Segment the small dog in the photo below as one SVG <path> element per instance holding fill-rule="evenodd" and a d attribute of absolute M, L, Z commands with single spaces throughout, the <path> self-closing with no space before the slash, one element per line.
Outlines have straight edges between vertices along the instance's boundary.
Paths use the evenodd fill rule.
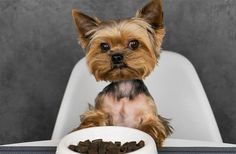
<path fill-rule="evenodd" d="M 147 88 L 142 80 L 150 74 L 157 64 L 160 53 L 160 49 L 165 32 L 163 23 L 162 0 L 151 0 L 149 3 L 136 13 L 135 17 L 128 19 L 121 20 L 101 21 L 97 18 L 90 17 L 81 12 L 74 10 L 72 12 L 73 19 L 79 34 L 79 41 L 86 52 L 86 58 L 89 69 L 97 81 L 103 80 L 112 82 L 102 90 L 98 95 L 95 101 L 95 107 L 90 106 L 89 110 L 81 116 L 81 123 L 78 129 L 96 126 L 100 126 L 113 125 L 130 127 L 139 129 L 151 135 L 154 139 L 158 147 L 161 147 L 166 137 L 171 134 L 172 130 L 168 120 L 158 115 L 154 100 L 150 94 Z"/>

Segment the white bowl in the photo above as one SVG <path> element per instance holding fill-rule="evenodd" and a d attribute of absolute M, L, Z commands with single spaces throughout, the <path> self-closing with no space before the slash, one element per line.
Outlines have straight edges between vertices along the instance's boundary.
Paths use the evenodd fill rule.
<path fill-rule="evenodd" d="M 69 134 L 62 139 L 59 144 L 57 148 L 56 154 L 79 154 L 67 148 L 70 144 L 77 145 L 79 141 L 84 141 L 88 139 L 90 140 L 99 139 L 103 139 L 103 141 L 113 141 L 111 142 L 119 141 L 123 144 L 126 142 L 134 141 L 138 142 L 142 139 L 145 143 L 145 146 L 142 148 L 133 152 L 128 153 L 131 154 L 157 154 L 156 144 L 155 143 L 152 137 L 144 132 L 141 131 L 136 129 L 126 127 L 112 126 L 102 126 L 98 127 L 93 127 L 79 130 Z"/>

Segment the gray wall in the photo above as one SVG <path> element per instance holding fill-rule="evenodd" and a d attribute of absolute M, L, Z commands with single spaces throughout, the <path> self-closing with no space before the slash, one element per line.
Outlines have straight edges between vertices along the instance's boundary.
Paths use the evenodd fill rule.
<path fill-rule="evenodd" d="M 137 9 L 147 2 L 147 0 L 112 0 L 114 1 L 105 0 L 0 0 L 0 144 L 28 141 L 49 139 L 51 135 L 62 97 L 71 71 L 76 62 L 83 56 L 81 49 L 77 43 L 76 34 L 71 17 L 71 8 L 77 8 L 91 15 L 96 15 L 103 19 L 128 17 L 133 15 Z M 232 0 L 164 0 L 164 11 L 167 34 L 162 48 L 178 52 L 189 58 L 196 68 L 208 96 L 223 138 L 225 142 L 236 143 L 236 70 L 236 1 Z"/>

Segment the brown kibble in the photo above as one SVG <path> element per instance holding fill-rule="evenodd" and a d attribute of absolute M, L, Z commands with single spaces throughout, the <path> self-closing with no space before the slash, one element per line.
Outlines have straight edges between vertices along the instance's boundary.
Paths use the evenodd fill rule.
<path fill-rule="evenodd" d="M 116 141 L 115 144 L 116 146 L 120 147 L 121 146 L 121 142 Z"/>
<path fill-rule="evenodd" d="M 130 152 L 132 152 L 141 148 L 146 144 L 143 143 L 145 142 L 141 140 L 140 142 L 136 143 L 136 141 L 127 142 L 122 145 L 120 141 L 115 141 L 114 143 L 110 141 L 109 142 L 105 142 L 101 139 L 96 139 L 96 140 L 89 141 L 91 140 L 81 141 L 76 145 L 69 145 L 68 148 L 73 151 L 85 154 L 124 154 Z"/>
<path fill-rule="evenodd" d="M 89 147 L 90 146 L 86 146 L 82 145 L 84 146 L 79 145 L 78 147 L 77 145 L 77 152 L 82 153 L 86 153 L 88 151 Z"/>
<path fill-rule="evenodd" d="M 88 154 L 99 154 L 97 150 L 95 149 L 89 149 L 88 152 Z"/>
<path fill-rule="evenodd" d="M 142 140 L 136 145 L 141 148 L 142 146 L 143 148 L 145 144 L 143 140 Z"/>
<path fill-rule="evenodd" d="M 136 150 L 140 148 L 137 148 L 136 144 L 138 144 L 134 141 L 130 142 L 128 144 L 128 152 L 131 152 Z"/>
<path fill-rule="evenodd" d="M 77 152 L 77 146 L 73 145 L 69 145 L 69 147 L 68 148 L 73 151 Z"/>
<path fill-rule="evenodd" d="M 100 139 L 95 139 L 97 140 L 93 140 L 92 143 L 100 143 L 104 140 Z"/>

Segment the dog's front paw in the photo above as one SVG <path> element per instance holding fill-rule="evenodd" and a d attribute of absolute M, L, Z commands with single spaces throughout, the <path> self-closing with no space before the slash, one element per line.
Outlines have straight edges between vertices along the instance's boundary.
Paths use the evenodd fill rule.
<path fill-rule="evenodd" d="M 154 139 L 158 148 L 162 147 L 164 141 L 172 132 L 172 128 L 169 124 L 168 120 L 160 116 L 156 117 L 152 116 L 154 117 L 149 118 L 142 122 L 138 128 L 138 129 L 147 133 Z"/>
<path fill-rule="evenodd" d="M 82 115 L 81 116 L 81 123 L 78 128 L 77 127 L 74 131 L 85 128 L 99 126 L 105 126 L 109 124 L 109 117 L 106 113 L 96 110 L 91 110 L 86 112 Z"/>

